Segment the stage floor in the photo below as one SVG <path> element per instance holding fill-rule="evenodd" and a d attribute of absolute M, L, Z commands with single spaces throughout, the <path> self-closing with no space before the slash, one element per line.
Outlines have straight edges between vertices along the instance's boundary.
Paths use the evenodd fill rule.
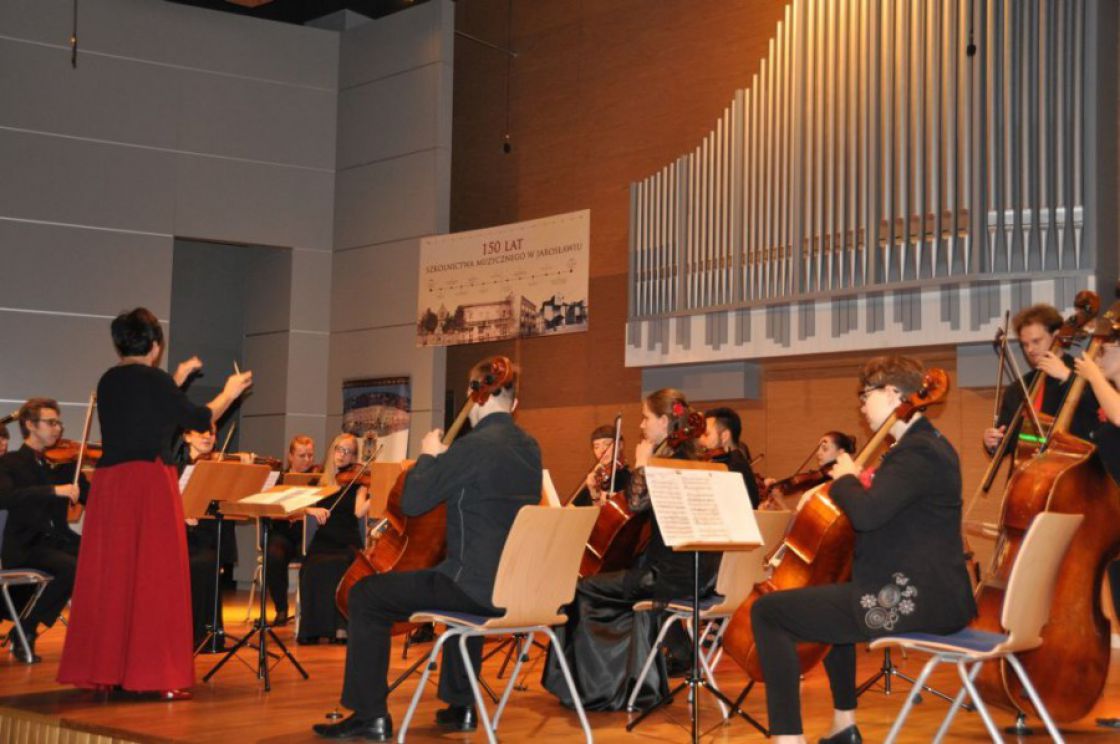
<path fill-rule="evenodd" d="M 337 706 L 346 648 L 330 645 L 291 647 L 311 677 L 304 681 L 286 660 L 273 670 L 273 690 L 267 694 L 247 665 L 231 661 L 208 684 L 196 684 L 194 700 L 174 703 L 105 700 L 102 696 L 58 685 L 55 679 L 65 628 L 59 623 L 39 640 L 38 651 L 45 661 L 32 667 L 17 663 L 8 654 L 0 658 L 0 708 L 12 708 L 61 719 L 66 727 L 107 734 L 129 742 L 262 742 L 284 744 L 320 741 L 309 729 Z M 578 719 L 542 690 L 538 681 L 542 659 L 536 659 L 528 675 L 528 690 L 514 692 L 500 729 L 504 741 L 568 742 L 581 740 Z M 589 716 L 597 742 L 634 742 L 637 736 L 652 741 L 679 742 L 688 740 L 688 706 L 681 699 L 652 716 L 630 735 L 625 731 L 626 713 L 596 713 Z M 1108 687 L 1099 705 L 1084 722 L 1062 726 L 1068 742 L 1102 742 L 1120 740 L 1120 731 L 1094 727 L 1095 717 L 1120 717 L 1120 652 L 1114 650 Z M 897 692 L 890 696 L 871 690 L 860 699 L 860 727 L 867 741 L 882 741 L 903 700 Z M 825 732 L 831 715 L 827 681 L 819 667 L 806 677 L 803 690 L 806 730 L 810 742 Z M 721 726 L 718 708 L 705 697 L 702 715 L 705 742 L 761 740 L 761 735 L 740 719 Z M 444 734 L 433 727 L 432 716 L 440 705 L 432 685 L 412 725 L 410 741 L 485 741 L 485 735 Z M 911 716 L 905 741 L 930 741 L 947 705 L 927 695 Z M 963 713 L 955 721 L 950 741 L 987 741 L 987 736 L 978 715 Z M 722 688 L 732 694 L 741 689 L 745 677 L 729 659 L 716 672 Z M 228 598 L 225 617 L 227 629 L 238 635 L 244 628 L 244 597 Z M 402 719 L 418 677 L 413 677 L 394 693 L 389 702 L 396 723 Z M 764 686 L 750 695 L 744 709 L 765 723 Z M 876 671 L 883 660 L 880 653 L 859 653 L 860 680 Z M 431 647 L 425 645 L 411 648 L 409 660 L 403 660 L 396 645 L 392 672 L 398 673 Z M 916 676 L 925 660 L 915 656 L 898 661 L 902 670 Z M 935 686 L 953 690 L 954 671 L 947 670 L 934 676 Z M 500 662 L 496 657 L 484 666 L 484 677 L 495 685 Z M 199 680 L 218 658 L 213 655 L 195 659 Z M 277 631 L 286 644 L 293 639 L 291 625 Z M 995 710 L 1000 725 L 1013 722 L 1009 713 Z M 255 652 L 242 654 L 246 662 L 255 663 Z"/>

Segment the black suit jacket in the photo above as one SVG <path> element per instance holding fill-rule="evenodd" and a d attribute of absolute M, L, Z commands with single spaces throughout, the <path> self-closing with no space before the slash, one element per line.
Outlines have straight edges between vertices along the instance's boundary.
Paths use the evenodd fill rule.
<path fill-rule="evenodd" d="M 491 607 L 494 582 L 503 547 L 517 513 L 523 506 L 541 503 L 542 467 L 539 445 L 531 436 L 515 425 L 510 414 L 498 412 L 486 416 L 467 434 L 459 438 L 440 456 L 421 455 L 406 477 L 401 507 L 407 516 L 419 516 L 442 503 L 447 506 L 446 559 L 434 569 L 448 576 L 473 600 L 486 607 Z"/>
<path fill-rule="evenodd" d="M 856 532 L 852 585 L 852 608 L 860 625 L 872 636 L 911 631 L 952 632 L 964 627 L 976 613 L 971 585 L 966 571 L 961 530 L 961 473 L 956 451 L 926 418 L 919 418 L 884 456 L 868 489 L 856 477 L 847 475 L 832 483 L 830 497 L 848 516 Z"/>
<path fill-rule="evenodd" d="M 760 497 L 757 480 L 750 463 L 749 451 L 745 452 L 737 448 L 729 451 L 722 455 L 713 458 L 713 462 L 725 464 L 729 471 L 740 473 L 743 478 L 749 498 L 754 509 L 758 508 L 760 501 Z"/>
<path fill-rule="evenodd" d="M 8 511 L 0 560 L 6 568 L 16 568 L 25 564 L 32 549 L 44 544 L 54 547 L 76 549 L 80 537 L 69 528 L 67 520 L 68 500 L 55 495 L 54 486 L 73 482 L 74 464 L 53 467 L 39 462 L 36 452 L 25 444 L 18 450 L 5 454 L 0 460 L 0 508 Z M 81 499 L 83 503 L 88 495 L 89 484 L 83 475 L 80 481 Z"/>
<path fill-rule="evenodd" d="M 1086 385 L 1070 424 L 1070 433 L 1077 437 L 1088 440 L 1099 424 L 1097 413 L 1099 405 L 1091 389 Z M 1051 415 L 1056 415 L 1068 390 L 1076 376 L 1072 374 L 1065 382 L 1061 382 L 1047 375 L 1044 386 L 1042 412 Z M 1006 388 L 998 420 L 998 426 L 1004 426 L 1009 424 L 1024 397 L 1018 384 L 1010 384 Z M 1029 390 L 1039 370 L 1031 370 L 1023 376 L 1025 387 Z M 1063 360 L 1072 371 L 1073 358 L 1065 353 Z M 1027 413 L 1025 419 L 1030 420 Z"/>

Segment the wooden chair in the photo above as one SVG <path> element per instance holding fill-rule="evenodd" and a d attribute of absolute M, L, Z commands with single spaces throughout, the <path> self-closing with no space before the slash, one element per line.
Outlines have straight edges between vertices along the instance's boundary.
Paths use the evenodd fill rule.
<path fill-rule="evenodd" d="M 1083 516 L 1045 512 L 1035 517 L 1027 533 L 1011 571 L 1002 608 L 1001 623 L 1008 633 L 1002 634 L 966 628 L 953 634 L 909 633 L 879 638 L 872 642 L 871 648 L 893 645 L 934 655 L 925 666 L 886 738 L 888 743 L 897 739 L 920 691 L 935 668 L 942 662 L 956 663 L 962 686 L 933 740 L 941 742 L 958 710 L 970 698 L 979 712 L 993 741 L 1002 742 L 1003 738 L 973 683 L 982 665 L 987 661 L 1005 659 L 1015 672 L 1055 743 L 1064 741 L 1015 654 L 1037 648 L 1042 644 L 1041 630 L 1048 621 L 1054 584 L 1064 555 L 1074 534 L 1083 520 Z"/>
<path fill-rule="evenodd" d="M 543 633 L 551 640 L 579 717 L 588 744 L 593 741 L 589 724 L 561 647 L 551 626 L 568 622 L 561 609 L 574 598 L 580 560 L 600 507 L 566 508 L 561 509 L 544 506 L 524 506 L 518 513 L 504 546 L 496 576 L 492 600 L 493 606 L 506 609 L 498 618 L 432 609 L 414 613 L 410 622 L 446 624 L 446 629 L 435 642 L 398 734 L 398 742 L 405 743 L 407 730 L 444 643 L 457 638 L 478 709 L 479 718 L 489 741 L 493 744 L 502 713 L 520 673 L 525 650 L 531 646 L 534 634 Z M 523 635 L 515 665 L 491 719 L 487 712 L 477 678 L 470 661 L 467 649 L 467 638 L 494 635 Z"/>
<path fill-rule="evenodd" d="M 700 620 L 705 623 L 701 633 L 701 642 L 712 634 L 715 626 L 713 641 L 707 653 L 701 652 L 699 661 L 702 672 L 712 687 L 719 690 L 713 673 L 722 655 L 722 640 L 727 624 L 727 620 L 749 596 L 755 585 L 766 578 L 765 556 L 770 552 L 767 548 L 780 542 L 793 514 L 787 511 L 755 511 L 764 544 L 757 549 L 748 551 L 728 551 L 723 554 L 716 580 L 715 594 L 701 601 Z M 670 628 L 679 621 L 692 639 L 692 598 L 672 599 L 664 608 L 665 616 L 652 649 L 638 677 L 627 704 L 627 710 L 635 712 L 637 697 Z M 655 610 L 660 606 L 648 599 L 634 604 L 635 612 Z M 719 704 L 725 720 L 729 715 L 729 710 L 721 700 Z"/>

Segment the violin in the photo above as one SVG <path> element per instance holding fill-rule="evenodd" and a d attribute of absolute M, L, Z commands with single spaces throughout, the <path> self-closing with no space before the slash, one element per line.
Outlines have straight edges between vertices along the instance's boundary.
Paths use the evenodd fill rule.
<path fill-rule="evenodd" d="M 249 452 L 212 452 L 203 454 L 198 457 L 198 461 L 239 462 L 247 464 L 266 465 L 273 470 L 279 471 L 282 467 L 282 463 L 278 459 Z"/>
<path fill-rule="evenodd" d="M 601 463 L 595 466 L 594 471 L 597 486 L 601 492 L 609 493 L 615 490 L 612 486 L 612 471 L 617 477 L 617 473 L 626 467 L 624 458 L 620 452 L 613 462 Z"/>
<path fill-rule="evenodd" d="M 699 457 L 700 461 L 709 462 L 716 460 L 729 454 L 729 451 L 723 447 L 714 447 L 716 448 L 707 449 L 700 453 Z"/>
<path fill-rule="evenodd" d="M 346 470 L 339 471 L 335 473 L 335 480 L 338 485 L 342 487 L 348 487 L 356 481 L 357 486 L 362 487 L 369 488 L 370 484 L 370 472 L 368 468 L 362 469 L 352 467 Z"/>
<path fill-rule="evenodd" d="M 829 467 L 799 472 L 772 484 L 769 489 L 771 493 L 789 496 L 799 493 L 831 480 L 831 476 L 828 471 L 831 466 L 831 462 Z"/>
<path fill-rule="evenodd" d="M 54 446 L 46 449 L 41 453 L 50 465 L 55 466 L 77 463 L 84 443 L 68 439 L 59 439 Z M 102 446 L 98 443 L 86 443 L 83 461 L 85 465 L 93 465 L 102 457 Z"/>

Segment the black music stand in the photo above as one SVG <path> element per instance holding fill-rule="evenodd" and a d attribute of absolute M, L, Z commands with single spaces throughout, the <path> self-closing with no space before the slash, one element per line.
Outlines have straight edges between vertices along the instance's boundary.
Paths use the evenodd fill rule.
<path fill-rule="evenodd" d="M 270 678 L 270 653 L 266 650 L 269 637 L 276 643 L 282 653 L 281 659 L 285 657 L 292 663 L 305 680 L 309 675 L 274 632 L 266 619 L 268 594 L 263 589 L 267 584 L 268 561 L 263 561 L 262 566 L 260 601 L 260 614 L 251 631 L 231 648 L 203 678 L 204 683 L 209 681 L 239 650 L 250 642 L 255 636 L 259 636 L 258 649 L 257 678 L 264 680 L 264 689 L 267 693 L 271 689 Z M 261 516 L 262 540 L 267 547 L 272 518 Z"/>
<path fill-rule="evenodd" d="M 216 521 L 215 582 L 211 610 L 211 616 L 206 635 L 195 649 L 194 655 L 223 653 L 227 651 L 226 642 L 226 637 L 231 636 L 239 643 L 242 639 L 225 632 L 221 617 L 221 570 L 222 530 L 224 522 L 224 516 L 218 508 L 219 502 L 215 500 L 210 502 L 207 512 Z"/>

